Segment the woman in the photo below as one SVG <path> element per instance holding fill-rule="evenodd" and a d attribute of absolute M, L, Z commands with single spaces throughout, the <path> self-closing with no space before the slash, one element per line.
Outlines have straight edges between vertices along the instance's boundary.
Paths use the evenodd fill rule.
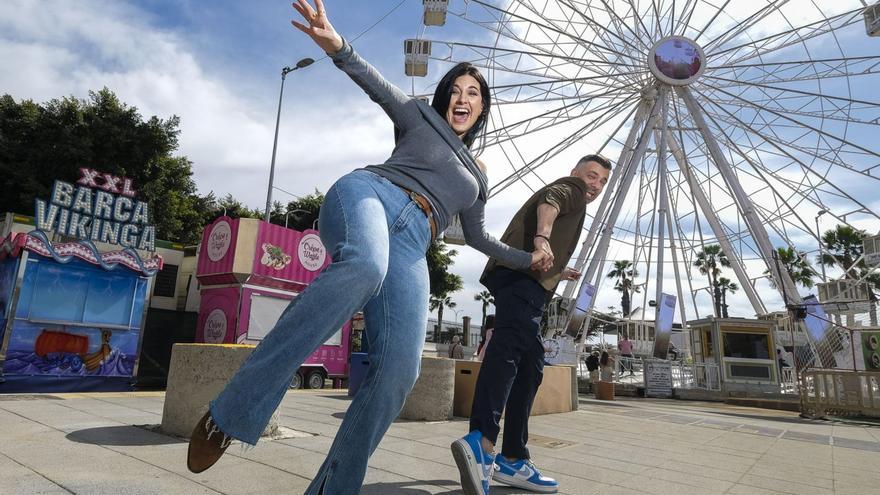
<path fill-rule="evenodd" d="M 304 0 L 298 0 L 293 6 L 308 23 L 293 22 L 294 26 L 311 37 L 390 117 L 398 132 L 398 142 L 390 158 L 384 164 L 365 167 L 343 176 L 328 190 L 319 218 L 320 235 L 334 261 L 285 310 L 274 328 L 257 347 L 197 425 L 190 441 L 187 467 L 198 473 L 217 462 L 232 438 L 253 445 L 281 401 L 295 371 L 309 354 L 363 307 L 370 368 L 346 414 L 327 457 L 306 493 L 346 494 L 359 492 L 369 457 L 400 410 L 417 377 L 427 321 L 428 275 L 425 254 L 434 236 L 445 229 L 452 217 L 459 213 L 467 244 L 513 267 L 549 269 L 545 252 L 529 253 L 508 247 L 485 234 L 482 214 L 487 196 L 486 178 L 468 150 L 485 125 L 490 103 L 488 87 L 479 72 L 467 63 L 456 66 L 439 82 L 431 107 L 405 95 L 356 54 L 332 28 L 321 0 L 313 8 Z"/>
<path fill-rule="evenodd" d="M 611 360 L 608 352 L 603 350 L 601 356 L 599 360 L 600 370 L 600 381 L 607 382 L 613 381 L 613 373 L 612 360 Z"/>

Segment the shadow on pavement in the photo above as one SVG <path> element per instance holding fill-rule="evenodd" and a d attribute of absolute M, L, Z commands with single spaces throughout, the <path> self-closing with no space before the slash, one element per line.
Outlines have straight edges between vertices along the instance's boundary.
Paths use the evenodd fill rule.
<path fill-rule="evenodd" d="M 460 482 L 456 480 L 414 480 L 406 482 L 380 483 L 375 483 L 363 486 L 359 494 L 363 495 L 462 495 L 463 493 L 460 487 Z M 492 494 L 509 495 L 529 494 L 533 493 L 509 487 L 496 485 L 492 485 L 491 490 Z M 426 485 L 449 488 L 449 491 L 435 492 L 431 492 L 418 487 Z"/>
<path fill-rule="evenodd" d="M 458 481 L 454 480 L 414 480 L 405 482 L 391 482 L 375 483 L 362 486 L 361 495 L 384 495 L 388 494 L 405 495 L 428 495 L 433 493 L 437 495 L 460 495 L 462 492 Z M 431 492 L 419 487 L 428 485 L 451 488 L 449 491 L 437 492 Z"/>
<path fill-rule="evenodd" d="M 716 415 L 750 419 L 781 423 L 796 424 L 801 424 L 805 425 L 812 424 L 826 424 L 821 420 L 802 418 L 798 416 L 794 417 L 776 416 L 771 415 L 753 414 L 741 413 L 725 411 L 718 411 L 710 413 Z"/>
<path fill-rule="evenodd" d="M 98 445 L 133 446 L 166 445 L 180 443 L 186 443 L 186 440 L 173 437 L 135 426 L 126 425 L 122 426 L 112 426 L 82 429 L 67 434 L 66 438 L 74 442 Z"/>

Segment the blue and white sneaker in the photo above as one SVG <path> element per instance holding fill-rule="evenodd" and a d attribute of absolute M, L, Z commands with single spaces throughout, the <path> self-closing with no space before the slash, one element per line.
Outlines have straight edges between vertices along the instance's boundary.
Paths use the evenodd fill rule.
<path fill-rule="evenodd" d="M 483 450 L 481 442 L 483 436 L 479 430 L 474 430 L 462 438 L 455 441 L 451 444 L 452 453 L 460 473 L 462 487 L 464 495 L 489 495 L 489 480 L 494 467 L 494 455 Z"/>
<path fill-rule="evenodd" d="M 495 461 L 495 467 L 493 479 L 498 482 L 506 485 L 541 493 L 556 493 L 558 489 L 558 483 L 555 479 L 543 476 L 529 459 L 523 459 L 513 462 L 509 462 L 501 455 L 497 455 Z"/>

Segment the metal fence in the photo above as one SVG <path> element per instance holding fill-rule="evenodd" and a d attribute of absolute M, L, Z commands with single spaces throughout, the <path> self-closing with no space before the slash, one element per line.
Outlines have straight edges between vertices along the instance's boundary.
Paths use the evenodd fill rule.
<path fill-rule="evenodd" d="M 853 414 L 880 417 L 880 374 L 873 372 L 827 369 L 811 369 L 802 372 L 801 410 L 805 413 L 817 416 L 823 416 L 828 414 L 841 415 L 849 415 Z"/>
<path fill-rule="evenodd" d="M 721 390 L 720 375 L 718 365 L 713 363 L 706 363 L 698 364 L 679 361 L 670 361 L 673 388 L 690 389 L 700 389 L 716 391 Z M 612 367 L 614 371 L 612 379 L 615 383 L 637 385 L 644 383 L 644 360 L 639 357 L 624 357 L 618 356 L 614 358 L 615 363 Z M 586 354 L 582 354 L 578 362 L 578 376 L 587 377 L 588 373 L 584 361 Z"/>

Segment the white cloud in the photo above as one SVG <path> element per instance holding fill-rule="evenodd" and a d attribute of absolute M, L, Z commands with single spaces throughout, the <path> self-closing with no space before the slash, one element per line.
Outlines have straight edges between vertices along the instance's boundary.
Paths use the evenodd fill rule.
<path fill-rule="evenodd" d="M 156 18 L 140 8 L 116 1 L 38 2 L 23 0 L 6 0 L 0 10 L 0 64 L 8 69 L 0 72 L 0 87 L 17 99 L 26 98 L 43 101 L 65 95 L 83 96 L 106 85 L 124 101 L 138 107 L 144 116 L 181 116 L 181 153 L 193 160 L 196 180 L 201 192 L 230 193 L 254 208 L 264 204 L 277 105 L 278 75 L 217 72 L 216 61 L 193 47 L 185 32 L 157 26 Z M 354 168 L 384 161 L 392 147 L 391 124 L 377 106 L 371 103 L 353 83 L 326 62 L 288 76 L 279 135 L 275 185 L 300 196 L 317 188 L 325 192 L 335 179 Z M 464 313 L 479 321 L 480 307 L 472 295 L 484 289 L 476 282 L 487 258 L 468 247 L 461 247 L 453 271 L 463 276 L 466 288 L 454 296 Z M 540 167 L 538 174 L 546 183 L 567 174 L 578 157 L 599 148 L 616 126 L 608 124 Z M 499 237 L 512 215 L 532 192 L 519 182 L 490 201 L 487 211 L 487 229 Z M 429 28 L 428 38 L 440 39 L 456 38 L 491 45 L 494 39 L 492 31 L 468 26 Z M 545 132 L 518 140 L 517 147 L 527 161 L 533 159 L 558 140 L 559 133 Z M 512 171 L 507 157 L 496 148 L 485 153 L 491 183 L 498 183 Z M 511 122 L 555 105 L 527 104 L 504 107 L 505 122 Z M 810 2 L 793 2 L 785 9 L 793 24 L 800 24 L 817 13 L 815 6 L 799 12 L 796 7 Z M 618 232 L 634 227 L 636 196 L 632 192 L 618 224 Z M 600 291 L 597 307 L 619 306 L 619 296 L 606 281 Z M 607 259 L 631 255 L 632 249 L 623 235 L 610 247 Z M 749 315 L 753 312 L 741 291 L 730 300 L 736 314 Z M 701 26 L 715 11 L 702 1 L 692 24 Z M 732 25 L 725 12 L 722 23 L 708 31 L 704 39 L 710 39 Z M 431 89 L 441 70 L 433 64 L 430 78 L 415 83 Z M 730 207 L 729 196 L 714 194 L 715 208 Z M 410 81 L 397 77 L 401 65 L 390 65 L 389 78 L 405 84 Z M 759 284 L 762 295 L 767 294 L 768 304 L 778 305 L 776 294 Z M 698 296 L 702 316 L 708 313 L 708 297 Z M 379 45 L 363 42 L 362 49 L 374 56 Z M 752 38 L 780 24 L 764 23 Z M 401 43 L 392 41 L 386 51 L 399 54 Z M 725 212 L 722 220 L 734 226 L 737 216 Z M 497 82 L 509 82 L 512 76 L 496 74 Z M 616 143 L 605 154 L 617 160 Z M 285 201 L 291 198 L 276 190 L 274 199 Z M 668 269 L 664 286 L 675 288 Z M 750 189 L 757 187 L 755 180 L 746 179 L 743 184 Z M 872 219 L 863 227 L 876 232 L 876 222 Z M 540 187 L 542 181 L 528 177 L 531 187 Z M 764 270 L 749 266 L 753 277 Z M 804 218 L 811 219 L 815 211 L 803 211 Z M 597 201 L 587 209 L 595 213 Z M 280 52 L 287 49 L 266 47 Z M 808 236 L 797 236 L 809 243 Z"/>

